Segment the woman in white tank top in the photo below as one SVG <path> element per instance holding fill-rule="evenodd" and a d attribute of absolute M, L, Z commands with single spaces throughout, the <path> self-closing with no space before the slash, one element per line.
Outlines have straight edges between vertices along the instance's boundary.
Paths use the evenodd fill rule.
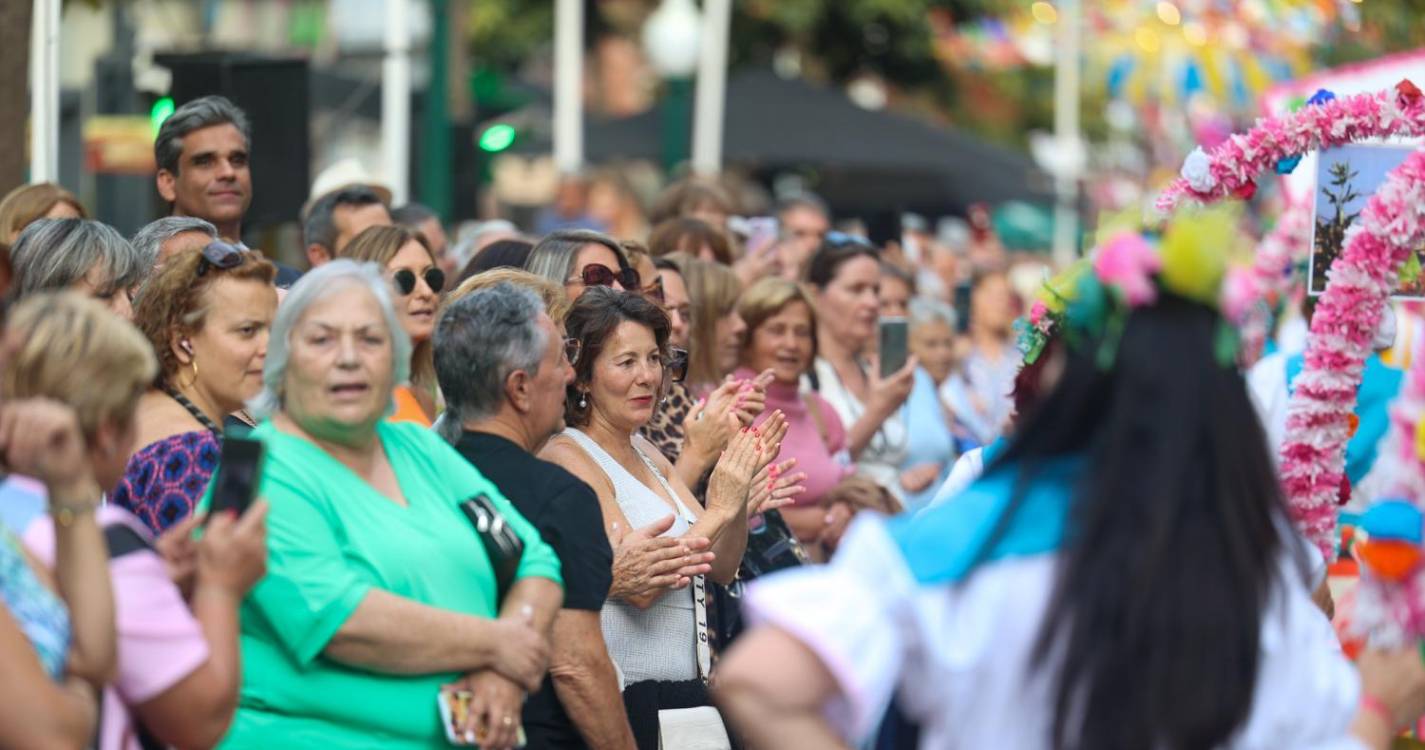
<path fill-rule="evenodd" d="M 625 703 L 639 748 L 657 748 L 659 710 L 711 705 L 705 688 L 712 664 L 708 645 L 704 573 L 721 584 L 734 580 L 746 543 L 749 489 L 753 477 L 775 458 L 787 425 L 778 412 L 758 431 L 738 432 L 712 472 L 705 509 L 696 500 L 661 453 L 637 433 L 650 417 L 669 377 L 667 351 L 669 324 L 665 313 L 640 295 L 591 287 L 580 298 L 566 320 L 569 335 L 580 340 L 582 349 L 566 402 L 567 430 L 550 441 L 541 455 L 576 474 L 596 491 L 615 550 L 613 586 L 601 614 L 605 643 L 623 677 Z"/>

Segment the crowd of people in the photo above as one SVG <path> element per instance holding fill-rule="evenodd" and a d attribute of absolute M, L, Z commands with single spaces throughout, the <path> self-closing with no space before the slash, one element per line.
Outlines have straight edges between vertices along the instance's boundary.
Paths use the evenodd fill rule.
<path fill-rule="evenodd" d="M 251 132 L 245 113 L 218 96 L 181 106 L 156 135 L 157 190 L 172 210 L 127 240 L 57 185 L 25 185 L 0 201 L 0 279 L 7 288 L 0 373 L 0 650 L 10 671 L 0 687 L 0 747 L 165 747 L 798 748 L 809 747 L 1380 747 L 1425 709 L 1425 670 L 1416 651 L 1366 651 L 1354 667 L 1340 653 L 1319 602 L 1320 576 L 1287 521 L 1266 437 L 1238 370 L 1214 360 L 1220 313 L 1161 282 L 1162 292 L 1109 325 L 1062 334 L 1024 363 L 1013 323 L 1028 309 L 1013 258 L 981 232 L 954 248 L 908 223 L 840 223 L 812 193 L 788 195 L 767 219 L 750 222 L 724 185 L 691 177 L 671 185 L 646 213 L 595 209 L 594 191 L 566 194 L 524 234 L 508 222 L 448 236 L 437 215 L 417 204 L 396 207 L 378 183 L 323 185 L 302 210 L 302 271 L 243 245 L 243 219 L 252 199 Z M 264 446 L 256 501 L 242 513 L 211 508 L 224 441 L 239 437 Z"/>

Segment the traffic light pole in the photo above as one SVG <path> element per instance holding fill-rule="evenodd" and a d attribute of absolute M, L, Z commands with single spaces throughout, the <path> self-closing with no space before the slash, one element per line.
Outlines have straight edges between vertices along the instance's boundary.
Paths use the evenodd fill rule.
<path fill-rule="evenodd" d="M 449 0 L 430 0 L 432 23 L 432 35 L 429 47 L 430 74 L 424 99 L 422 136 L 420 149 L 421 161 L 419 172 L 421 201 L 445 221 L 450 220 L 452 209 L 453 177 L 451 170 L 453 164 L 448 93 L 450 29 L 448 8 Z"/>

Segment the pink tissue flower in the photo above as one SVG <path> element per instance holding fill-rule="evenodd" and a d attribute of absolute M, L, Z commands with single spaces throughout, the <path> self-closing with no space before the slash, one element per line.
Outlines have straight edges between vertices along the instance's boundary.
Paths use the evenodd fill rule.
<path fill-rule="evenodd" d="M 1103 283 L 1117 289 L 1128 304 L 1135 307 L 1153 303 L 1156 299 L 1156 289 L 1151 277 L 1161 269 L 1161 260 L 1150 244 L 1140 235 L 1128 232 L 1117 235 L 1103 246 L 1095 257 L 1093 265 L 1095 273 Z"/>
<path fill-rule="evenodd" d="M 1048 313 L 1047 305 L 1041 300 L 1036 300 L 1030 309 L 1028 318 L 1031 325 L 1038 326 L 1044 320 Z"/>
<path fill-rule="evenodd" d="M 1239 324 L 1246 319 L 1253 306 L 1260 297 L 1257 280 L 1250 267 L 1234 267 L 1228 271 L 1223 285 L 1221 302 L 1223 315 L 1231 322 Z"/>

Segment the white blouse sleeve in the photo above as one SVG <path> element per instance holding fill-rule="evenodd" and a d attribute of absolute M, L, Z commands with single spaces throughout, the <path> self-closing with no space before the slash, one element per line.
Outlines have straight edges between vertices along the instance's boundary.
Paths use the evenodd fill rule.
<path fill-rule="evenodd" d="M 1252 711 L 1234 748 L 1250 749 L 1288 747 L 1310 750 L 1363 750 L 1363 746 L 1350 732 L 1359 702 L 1361 685 L 1356 669 L 1345 657 L 1330 623 L 1311 600 L 1305 589 L 1288 575 L 1286 584 L 1276 591 L 1264 617 L 1260 648 L 1262 653 Z"/>
<path fill-rule="evenodd" d="M 818 656 L 839 684 L 841 696 L 827 707 L 827 718 L 846 739 L 862 739 L 874 731 L 896 685 L 915 632 L 913 600 L 916 588 L 896 546 L 886 532 L 881 519 L 864 513 L 851 525 L 834 559 L 828 565 L 801 568 L 761 579 L 752 585 L 745 601 L 746 611 L 754 623 L 774 625 L 794 636 Z"/>

